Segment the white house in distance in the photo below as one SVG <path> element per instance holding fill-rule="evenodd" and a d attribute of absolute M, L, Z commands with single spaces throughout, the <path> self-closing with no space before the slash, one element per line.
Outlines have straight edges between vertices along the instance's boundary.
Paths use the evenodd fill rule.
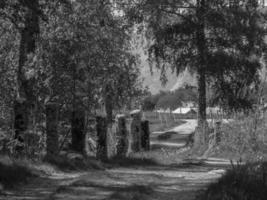
<path fill-rule="evenodd" d="M 178 107 L 176 110 L 172 111 L 172 113 L 177 114 L 187 114 L 191 112 L 193 112 L 197 113 L 198 112 L 198 108 L 196 107 Z M 221 111 L 220 107 L 216 106 L 218 107 L 207 107 L 206 110 L 207 115 L 211 114 L 213 115 L 221 113 Z"/>
<path fill-rule="evenodd" d="M 170 108 L 169 108 L 165 110 L 163 109 L 159 109 L 155 112 L 162 113 L 173 113 L 173 110 L 172 112 Z"/>
<path fill-rule="evenodd" d="M 196 103 L 192 101 L 187 101 L 189 102 L 182 102 L 182 105 L 183 106 L 179 107 L 173 111 L 172 112 L 172 113 L 177 114 L 186 114 L 191 112 L 195 113 L 197 112 L 197 108 Z"/>

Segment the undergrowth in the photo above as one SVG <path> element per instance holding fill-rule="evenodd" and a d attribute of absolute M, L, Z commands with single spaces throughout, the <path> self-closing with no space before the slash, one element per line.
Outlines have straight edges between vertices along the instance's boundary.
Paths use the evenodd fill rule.
<path fill-rule="evenodd" d="M 244 117 L 237 119 L 235 119 L 228 123 L 222 125 L 221 132 L 221 142 L 217 145 L 214 148 L 211 156 L 216 156 L 239 160 L 240 159 L 251 162 L 257 162 L 260 158 L 266 161 L 267 149 L 267 139 L 266 134 L 267 130 L 266 119 L 265 117 L 255 119 L 252 115 Z"/>
<path fill-rule="evenodd" d="M 9 160 L 6 162 L 0 162 L 0 182 L 6 190 L 7 189 L 11 189 L 18 185 L 19 184 L 26 183 L 29 179 L 37 176 L 30 167 L 24 164 L 17 161 L 13 161 Z"/>
<path fill-rule="evenodd" d="M 42 175 L 52 175 L 55 173 L 64 171 L 65 172 L 78 171 L 95 170 L 99 170 L 104 169 L 101 163 L 94 158 L 88 157 L 84 157 L 81 155 L 73 153 L 74 154 L 70 154 L 62 156 L 56 156 L 52 159 L 41 161 L 33 161 L 29 159 L 24 158 L 24 159 L 13 158 L 5 155 L 1 155 L 0 160 L 0 186 L 2 185 L 6 189 L 12 189 L 21 184 L 26 183 L 32 178 L 41 176 Z"/>
<path fill-rule="evenodd" d="M 240 165 L 242 164 L 235 165 L 229 170 L 226 173 L 223 177 L 219 179 L 217 183 L 211 184 L 205 192 L 201 196 L 196 198 L 200 200 L 266 200 L 267 194 L 266 172 L 266 168 L 267 164 L 263 163 L 264 164 L 252 164 Z"/>
<path fill-rule="evenodd" d="M 103 169 L 100 162 L 98 162 L 95 158 L 91 157 L 83 157 L 82 155 L 73 153 L 74 154 L 72 154 L 57 156 L 54 157 L 49 159 L 45 159 L 44 161 L 49 163 L 56 167 L 60 170 L 65 171 L 85 170 L 89 170 L 96 169 L 94 170 Z"/>

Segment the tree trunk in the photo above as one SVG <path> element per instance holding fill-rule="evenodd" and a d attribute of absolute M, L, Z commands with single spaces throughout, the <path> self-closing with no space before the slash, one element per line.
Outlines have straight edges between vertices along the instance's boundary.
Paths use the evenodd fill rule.
<path fill-rule="evenodd" d="M 198 106 L 199 106 L 198 113 L 198 126 L 201 127 L 206 123 L 206 79 L 205 70 L 201 70 L 201 68 L 198 73 Z"/>
<path fill-rule="evenodd" d="M 111 91 L 112 91 L 111 87 L 108 85 L 106 85 L 105 92 L 105 110 L 107 119 L 107 123 L 110 124 L 113 122 L 113 104 Z"/>
<path fill-rule="evenodd" d="M 14 120 L 15 138 L 22 140 L 24 133 L 28 128 L 30 120 L 30 110 L 34 105 L 34 96 L 32 88 L 32 80 L 27 79 L 23 68 L 27 60 L 28 55 L 35 52 L 36 46 L 36 40 L 39 33 L 39 18 L 38 14 L 39 6 L 39 1 L 35 0 L 27 3 L 32 6 L 27 6 L 27 12 L 25 16 L 25 23 L 23 28 L 20 33 L 21 39 L 20 38 L 19 61 L 17 75 L 18 88 L 17 89 L 17 98 L 14 103 L 14 112 L 15 118 Z"/>
<path fill-rule="evenodd" d="M 195 145 L 203 144 L 206 144 L 208 139 L 207 134 L 206 110 L 206 78 L 207 56 L 207 50 L 205 32 L 205 17 L 206 7 L 205 9 L 206 0 L 198 0 L 197 3 L 197 8 L 198 28 L 196 34 L 196 41 L 198 52 L 199 59 L 198 60 L 198 67 L 197 71 L 198 79 L 198 107 L 199 105 L 198 114 L 198 128 L 196 131 L 197 139 L 194 141 L 198 144 Z"/>

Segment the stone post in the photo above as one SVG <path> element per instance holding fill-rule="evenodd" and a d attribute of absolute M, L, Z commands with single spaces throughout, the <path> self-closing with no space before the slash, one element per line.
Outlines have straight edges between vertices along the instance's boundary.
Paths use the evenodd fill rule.
<path fill-rule="evenodd" d="M 71 125 L 72 141 L 72 149 L 77 152 L 83 154 L 86 152 L 86 140 L 85 121 L 85 111 L 81 109 L 77 109 L 79 110 L 74 110 L 72 113 Z"/>
<path fill-rule="evenodd" d="M 215 134 L 215 138 L 216 144 L 220 143 L 221 141 L 221 121 L 216 121 L 215 124 L 215 129 L 214 127 Z"/>
<path fill-rule="evenodd" d="M 148 151 L 150 150 L 150 137 L 149 122 L 148 120 L 144 120 L 146 121 L 142 121 L 141 124 L 141 146 L 143 150 Z"/>
<path fill-rule="evenodd" d="M 106 139 L 107 151 L 107 155 L 108 159 L 110 159 L 116 156 L 116 144 L 117 142 L 116 137 L 116 133 L 115 126 L 113 126 L 113 123 L 108 123 L 107 126 L 107 135 Z"/>
<path fill-rule="evenodd" d="M 88 133 L 86 137 L 86 149 L 87 155 L 91 154 L 95 154 L 96 152 L 96 141 L 97 137 L 96 124 L 96 119 L 95 117 L 91 118 L 93 117 L 87 119 L 87 131 Z"/>
<path fill-rule="evenodd" d="M 108 158 L 107 151 L 107 145 L 106 141 L 107 135 L 107 122 L 105 117 L 98 116 L 96 119 L 96 123 L 97 137 L 97 146 L 96 155 L 97 159 L 102 160 L 106 160 Z"/>
<path fill-rule="evenodd" d="M 126 121 L 126 117 L 123 115 L 118 115 L 116 118 L 116 126 L 117 144 L 117 156 L 124 157 L 126 156 L 128 149 L 128 141 L 127 134 Z"/>
<path fill-rule="evenodd" d="M 131 114 L 130 129 L 130 153 L 133 152 L 139 152 L 141 149 L 141 112 L 140 110 L 136 110 L 129 113 Z"/>
<path fill-rule="evenodd" d="M 57 117 L 58 105 L 54 103 L 50 103 L 46 105 L 46 136 L 47 134 L 46 143 L 46 151 L 47 149 L 46 158 L 49 159 L 53 159 L 54 156 L 58 155 L 59 147 L 58 137 L 57 124 L 58 124 Z"/>
<path fill-rule="evenodd" d="M 26 102 L 22 102 L 16 101 L 14 103 L 14 112 L 15 116 L 14 121 L 15 137 L 18 141 L 23 143 L 24 141 L 24 135 L 27 129 L 28 129 L 29 119 L 29 111 L 28 107 L 29 107 Z M 18 147 L 19 151 L 20 150 L 24 149 L 22 147 Z"/>

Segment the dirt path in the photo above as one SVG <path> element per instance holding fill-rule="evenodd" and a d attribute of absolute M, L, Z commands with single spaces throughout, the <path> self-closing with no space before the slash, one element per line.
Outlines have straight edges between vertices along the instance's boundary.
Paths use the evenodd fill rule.
<path fill-rule="evenodd" d="M 193 119 L 189 119 L 187 120 L 183 120 L 187 122 L 186 123 L 181 125 L 181 126 L 176 127 L 171 130 L 172 131 L 176 132 L 180 134 L 187 135 L 192 133 L 192 131 L 193 133 L 197 125 L 197 120 Z"/>
<path fill-rule="evenodd" d="M 52 177 L 37 179 L 30 184 L 15 192 L 6 194 L 5 196 L 0 197 L 0 199 L 13 200 L 18 200 L 22 199 L 27 200 L 78 200 L 153 200 L 193 200 L 200 191 L 206 188 L 207 184 L 217 180 L 224 172 L 224 168 L 223 165 L 228 164 L 222 160 L 215 160 L 217 164 L 204 161 L 195 162 L 189 161 L 173 166 L 138 166 L 126 168 L 113 168 L 103 171 L 93 171 L 82 174 L 67 175 L 63 175 L 59 177 L 54 176 Z"/>
<path fill-rule="evenodd" d="M 102 171 L 92 171 L 80 174 L 60 174 L 49 177 L 36 179 L 28 185 L 21 188 L 21 190 L 7 193 L 3 196 L 0 195 L 0 200 L 18 200 L 22 199 L 27 200 L 100 200 L 193 200 L 204 189 L 212 182 L 217 180 L 224 172 L 229 163 L 228 161 L 214 158 L 206 160 L 184 160 L 178 163 L 173 163 L 172 165 L 156 164 L 145 165 L 142 162 L 134 166 L 124 167 L 115 167 Z M 194 127 L 195 122 L 189 120 L 187 123 L 172 130 L 177 131 L 164 142 L 172 142 L 173 138 L 178 138 L 182 135 L 189 135 Z"/>
<path fill-rule="evenodd" d="M 187 122 L 176 127 L 169 130 L 163 131 L 157 131 L 152 134 L 154 134 L 158 135 L 166 132 L 172 132 L 170 131 L 176 132 L 180 134 L 185 134 L 187 135 L 192 133 L 195 129 L 197 125 L 197 120 L 195 119 L 183 119 L 181 120 Z"/>
<path fill-rule="evenodd" d="M 58 188 L 67 185 L 69 185 L 74 182 L 78 180 L 87 173 L 61 173 L 59 174 L 53 174 L 52 176 L 46 177 L 40 177 L 32 179 L 31 179 L 30 183 L 25 185 L 21 185 L 18 189 L 11 191 L 4 191 L 4 192 L 0 194 L 0 200 L 44 200 L 53 199 L 51 198 L 50 198 L 52 194 L 56 192 Z"/>
<path fill-rule="evenodd" d="M 187 142 L 189 135 L 193 133 L 197 125 L 197 120 L 191 119 L 189 120 L 182 120 L 187 122 L 183 124 L 167 131 L 153 132 L 151 136 L 151 143 L 153 149 L 153 145 L 154 146 L 162 148 L 180 148 L 185 146 Z"/>
<path fill-rule="evenodd" d="M 193 200 L 200 190 L 204 189 L 206 185 L 218 179 L 224 171 L 221 169 L 209 166 L 204 167 L 198 166 L 186 166 L 186 168 L 180 166 L 175 168 L 155 167 L 149 168 L 145 167 L 135 168 L 121 168 L 111 169 L 99 174 L 89 174 L 78 181 L 62 189 L 53 195 L 53 199 L 60 200 L 67 199 L 65 200 L 75 199 L 98 200 L 102 199 L 111 200 L 172 200 L 178 199 L 183 200 Z"/>

